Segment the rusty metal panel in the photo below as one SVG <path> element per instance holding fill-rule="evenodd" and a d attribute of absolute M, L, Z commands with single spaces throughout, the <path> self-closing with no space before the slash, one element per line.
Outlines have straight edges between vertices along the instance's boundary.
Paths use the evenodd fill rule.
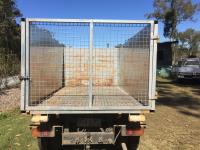
<path fill-rule="evenodd" d="M 85 48 L 65 48 L 64 51 L 64 74 L 65 86 L 73 87 L 80 86 L 88 86 L 89 84 L 89 73 L 88 75 L 89 69 L 89 62 L 88 64 L 89 58 L 89 50 Z M 87 92 L 83 94 L 85 95 L 89 94 Z"/>
<path fill-rule="evenodd" d="M 88 75 L 89 70 L 89 66 L 88 62 L 89 60 L 89 56 L 88 49 L 80 48 L 65 48 L 64 51 L 64 58 L 65 82 L 65 86 L 85 86 L 89 85 L 89 73 Z M 117 48 L 113 48 L 112 50 L 115 56 L 111 56 L 109 51 L 105 48 L 100 48 L 102 49 L 95 49 L 95 53 L 93 57 L 95 63 L 92 64 L 93 71 L 93 75 L 92 81 L 93 79 L 93 85 L 102 86 L 108 86 L 114 84 L 112 83 L 117 84 L 117 65 L 116 67 L 117 62 L 116 58 L 118 49 Z M 106 76 L 101 76 L 104 74 Z"/>

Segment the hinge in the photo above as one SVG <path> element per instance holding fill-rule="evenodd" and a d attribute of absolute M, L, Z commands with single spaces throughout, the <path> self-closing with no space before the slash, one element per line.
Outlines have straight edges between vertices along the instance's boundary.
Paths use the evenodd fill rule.
<path fill-rule="evenodd" d="M 23 81 L 27 80 L 30 80 L 30 77 L 28 76 L 21 76 L 19 77 L 20 81 L 25 80 Z"/>
<path fill-rule="evenodd" d="M 153 36 L 152 39 L 153 40 L 158 40 L 159 42 L 160 38 L 157 34 L 157 36 Z"/>

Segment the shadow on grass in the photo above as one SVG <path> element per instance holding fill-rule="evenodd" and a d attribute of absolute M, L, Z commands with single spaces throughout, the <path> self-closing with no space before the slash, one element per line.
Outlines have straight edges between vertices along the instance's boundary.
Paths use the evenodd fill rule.
<path fill-rule="evenodd" d="M 199 81 L 195 81 L 187 80 L 183 82 L 176 83 L 168 79 L 158 79 L 157 82 L 159 97 L 157 101 L 157 105 L 164 105 L 175 108 L 178 111 L 183 114 L 186 115 L 195 117 L 200 118 L 200 85 Z M 196 113 L 193 112 L 195 111 Z"/>

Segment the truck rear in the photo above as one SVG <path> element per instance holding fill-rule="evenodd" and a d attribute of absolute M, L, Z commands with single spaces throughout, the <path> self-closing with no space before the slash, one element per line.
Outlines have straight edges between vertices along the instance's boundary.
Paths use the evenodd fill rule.
<path fill-rule="evenodd" d="M 158 26 L 156 21 L 142 20 L 106 20 L 84 19 L 46 19 L 24 18 L 21 21 L 21 111 L 32 115 L 30 128 L 33 136 L 38 138 L 39 146 L 42 150 L 48 149 L 59 149 L 70 146 L 77 146 L 81 149 L 89 149 L 95 146 L 105 146 L 116 147 L 116 149 L 136 149 L 138 145 L 140 136 L 143 135 L 145 126 L 145 114 L 155 111 L 156 88 L 156 66 L 158 30 Z"/>

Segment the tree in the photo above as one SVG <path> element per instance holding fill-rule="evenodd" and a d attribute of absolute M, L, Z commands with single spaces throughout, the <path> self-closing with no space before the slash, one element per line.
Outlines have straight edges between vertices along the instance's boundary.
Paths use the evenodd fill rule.
<path fill-rule="evenodd" d="M 18 23 L 17 25 L 16 19 L 21 16 L 21 14 L 18 8 L 17 8 L 14 0 L 0 0 L 0 47 L 1 51 L 6 51 L 6 53 L 14 53 L 20 56 L 20 27 Z"/>
<path fill-rule="evenodd" d="M 18 8 L 17 8 L 14 0 L 0 0 L 0 85 L 1 85 L 3 81 L 2 79 L 4 79 L 8 77 L 8 76 L 12 76 L 18 74 L 20 69 L 19 61 L 20 59 L 20 27 L 17 23 L 16 19 L 21 16 L 21 14 Z"/>
<path fill-rule="evenodd" d="M 188 29 L 187 30 L 183 32 L 179 32 L 178 35 L 178 36 L 180 43 L 180 49 L 183 50 L 187 50 L 187 54 L 189 57 L 193 55 L 197 55 L 196 54 L 199 49 L 200 45 L 200 31 L 197 31 L 193 29 L 190 28 Z"/>
<path fill-rule="evenodd" d="M 146 14 L 147 18 L 154 18 L 160 21 L 164 24 L 164 36 L 169 38 L 172 39 L 176 39 L 177 37 L 177 25 L 184 21 L 194 21 L 194 14 L 200 11 L 200 3 L 193 4 L 192 0 L 154 0 L 153 6 L 155 11 L 149 14 Z"/>

